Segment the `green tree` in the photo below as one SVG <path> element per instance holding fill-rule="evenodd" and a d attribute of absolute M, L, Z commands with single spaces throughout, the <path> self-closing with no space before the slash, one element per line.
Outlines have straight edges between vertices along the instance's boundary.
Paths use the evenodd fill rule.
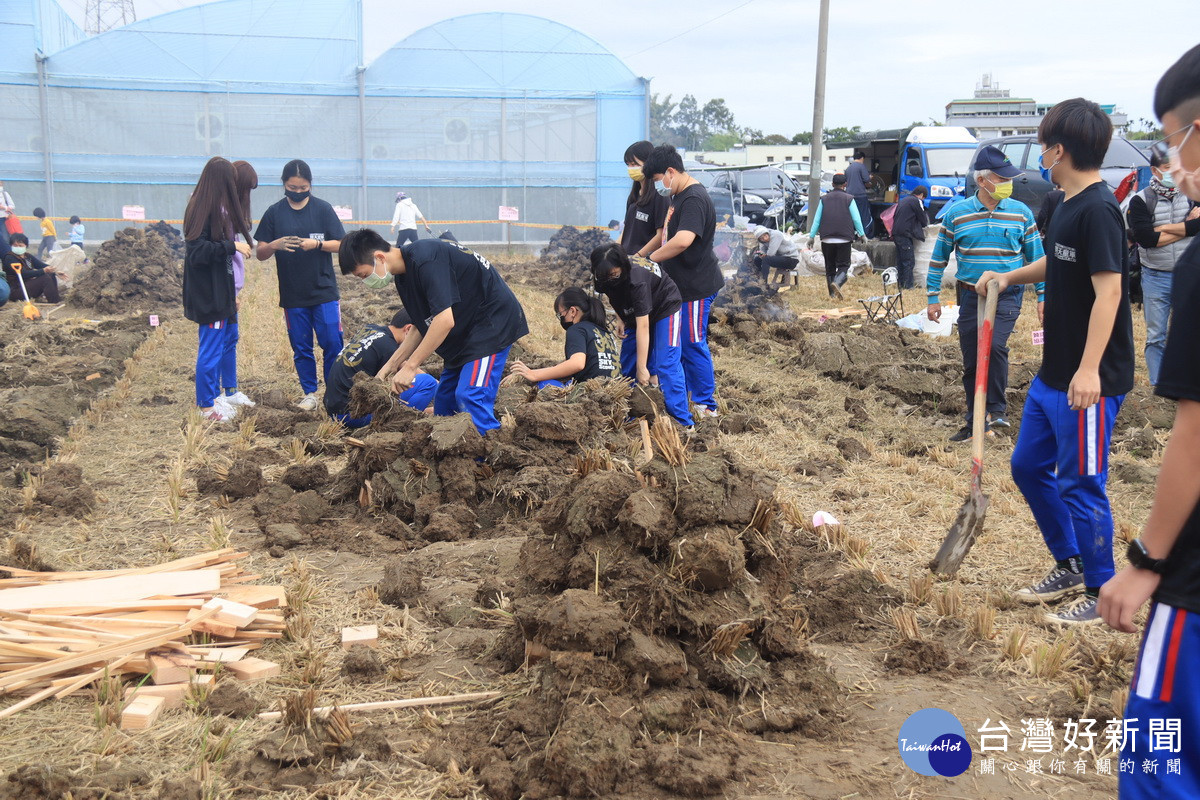
<path fill-rule="evenodd" d="M 1124 137 L 1131 140 L 1154 140 L 1161 139 L 1165 132 L 1152 120 L 1140 118 L 1129 123 Z"/>
<path fill-rule="evenodd" d="M 805 132 L 800 132 L 794 135 L 790 140 L 793 145 L 810 145 L 812 142 L 812 131 L 807 131 Z"/>
<path fill-rule="evenodd" d="M 861 126 L 856 125 L 852 127 L 844 127 L 826 128 L 823 132 L 823 142 L 827 143 L 832 142 L 845 141 L 854 139 L 860 136 L 862 132 Z"/>
<path fill-rule="evenodd" d="M 650 96 L 650 129 L 649 136 L 651 141 L 657 144 L 662 143 L 676 143 L 674 139 L 673 120 L 678 104 L 672 100 L 672 94 L 661 98 L 656 92 Z"/>
<path fill-rule="evenodd" d="M 727 133 L 710 134 L 701 144 L 700 149 L 707 151 L 723 151 L 728 150 L 740 141 L 740 137 L 735 134 Z"/>

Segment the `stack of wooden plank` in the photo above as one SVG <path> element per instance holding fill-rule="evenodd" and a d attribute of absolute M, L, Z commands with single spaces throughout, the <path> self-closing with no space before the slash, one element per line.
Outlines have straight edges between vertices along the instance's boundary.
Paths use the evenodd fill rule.
<path fill-rule="evenodd" d="M 0 565 L 11 577 L 0 580 L 0 695 L 27 695 L 24 699 L 0 711 L 2 719 L 49 697 L 66 697 L 109 675 L 130 675 L 134 684 L 122 723 L 129 728 L 146 728 L 164 707 L 179 705 L 192 686 L 210 681 L 213 676 L 202 674 L 220 668 L 244 681 L 279 675 L 278 665 L 247 655 L 269 639 L 283 637 L 285 593 L 282 587 L 248 584 L 261 576 L 246 573 L 237 562 L 248 554 L 226 548 L 144 568 L 79 572 L 34 572 Z"/>

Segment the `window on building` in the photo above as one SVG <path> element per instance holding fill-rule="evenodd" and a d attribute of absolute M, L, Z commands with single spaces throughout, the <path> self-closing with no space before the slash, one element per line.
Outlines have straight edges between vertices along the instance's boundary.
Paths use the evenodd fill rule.
<path fill-rule="evenodd" d="M 773 163 L 775 160 L 774 156 L 767 155 L 766 159 L 767 163 Z"/>
<path fill-rule="evenodd" d="M 829 162 L 832 163 L 836 163 L 836 156 L 829 156 Z"/>
<path fill-rule="evenodd" d="M 793 161 L 793 157 L 789 155 L 784 157 L 786 162 L 790 162 Z"/>

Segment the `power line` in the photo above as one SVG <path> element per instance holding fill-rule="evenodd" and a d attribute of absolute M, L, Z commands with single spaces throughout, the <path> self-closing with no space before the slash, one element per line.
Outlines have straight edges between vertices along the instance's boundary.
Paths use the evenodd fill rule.
<path fill-rule="evenodd" d="M 671 37 L 634 53 L 624 56 L 624 58 L 632 58 L 647 52 L 682 37 L 747 6 L 756 1 L 754 0 L 746 0 L 744 2 L 692 27 L 681 32 Z"/>

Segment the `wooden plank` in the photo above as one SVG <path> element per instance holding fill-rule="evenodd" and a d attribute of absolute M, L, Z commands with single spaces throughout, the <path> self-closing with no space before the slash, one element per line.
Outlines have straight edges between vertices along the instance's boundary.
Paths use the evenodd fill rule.
<path fill-rule="evenodd" d="M 174 655 L 167 656 L 156 654 L 151 654 L 148 659 L 150 663 L 150 679 L 157 685 L 179 683 L 189 681 L 195 670 L 196 666 L 195 660 L 189 657 Z"/>
<path fill-rule="evenodd" d="M 214 680 L 213 675 L 202 675 L 198 674 L 192 676 L 192 680 L 184 683 L 157 685 L 145 685 L 130 687 L 125 691 L 125 699 L 131 700 L 141 696 L 148 696 L 163 697 L 165 711 L 183 706 L 187 697 L 201 687 L 211 686 Z"/>
<path fill-rule="evenodd" d="M 343 650 L 349 650 L 356 645 L 365 645 L 373 648 L 378 646 L 378 625 L 370 625 L 346 627 L 341 630 L 341 642 Z"/>
<path fill-rule="evenodd" d="M 51 572 L 40 572 L 0 565 L 0 569 L 20 578 L 41 581 L 67 581 L 96 578 L 151 574 L 192 570 L 236 560 L 249 555 L 249 552 L 238 552 L 233 548 L 224 548 L 146 567 L 105 570 Z"/>
<path fill-rule="evenodd" d="M 191 651 L 200 662 L 225 663 L 238 661 L 247 657 L 250 651 L 250 647 L 232 647 L 228 648 L 191 648 Z"/>
<path fill-rule="evenodd" d="M 259 658 L 251 657 L 234 662 L 224 663 L 224 669 L 242 681 L 254 681 L 278 676 L 282 672 L 279 664 Z"/>
<path fill-rule="evenodd" d="M 67 606 L 38 608 L 32 609 L 32 614 L 38 615 L 45 614 L 52 615 L 85 617 L 92 615 L 110 615 L 115 613 L 160 610 L 188 610 L 201 607 L 205 601 L 201 599 L 174 598 L 172 599 L 149 599 L 129 601 L 109 602 L 102 606 Z"/>
<path fill-rule="evenodd" d="M 220 587 L 221 577 L 218 570 L 197 570 L 159 575 L 139 575 L 76 581 L 13 589 L 0 590 L 0 610 L 27 610 L 35 607 L 93 604 L 97 602 L 135 600 L 163 594 L 192 594 L 214 590 Z"/>
<path fill-rule="evenodd" d="M 218 622 L 230 624 L 240 627 L 246 627 L 258 616 L 259 608 L 223 598 L 216 597 L 204 604 L 203 609 L 216 608 L 217 612 L 213 619 Z"/>
<path fill-rule="evenodd" d="M 360 711 L 407 708 L 485 701 L 500 697 L 502 693 L 498 691 L 488 691 L 475 693 L 363 703 L 314 708 L 313 713 L 322 716 L 326 715 L 336 708 L 346 711 Z M 279 710 L 259 713 L 258 718 L 266 720 L 280 719 L 283 715 Z"/>
<path fill-rule="evenodd" d="M 218 595 L 232 601 L 246 604 L 261 609 L 267 609 L 287 607 L 286 592 L 283 586 L 263 585 L 233 585 L 231 586 L 222 586 Z"/>
<path fill-rule="evenodd" d="M 157 720 L 166 704 L 165 698 L 151 695 L 136 696 L 125 706 L 121 716 L 121 728 L 125 730 L 143 730 L 152 726 Z"/>
<path fill-rule="evenodd" d="M 240 628 L 236 625 L 216 621 L 215 619 L 206 619 L 196 623 L 194 629 L 198 632 L 206 633 L 227 638 L 231 638 L 239 635 Z M 198 610 L 189 611 L 189 617 L 205 612 Z M 206 609 L 215 614 L 217 609 Z"/>

